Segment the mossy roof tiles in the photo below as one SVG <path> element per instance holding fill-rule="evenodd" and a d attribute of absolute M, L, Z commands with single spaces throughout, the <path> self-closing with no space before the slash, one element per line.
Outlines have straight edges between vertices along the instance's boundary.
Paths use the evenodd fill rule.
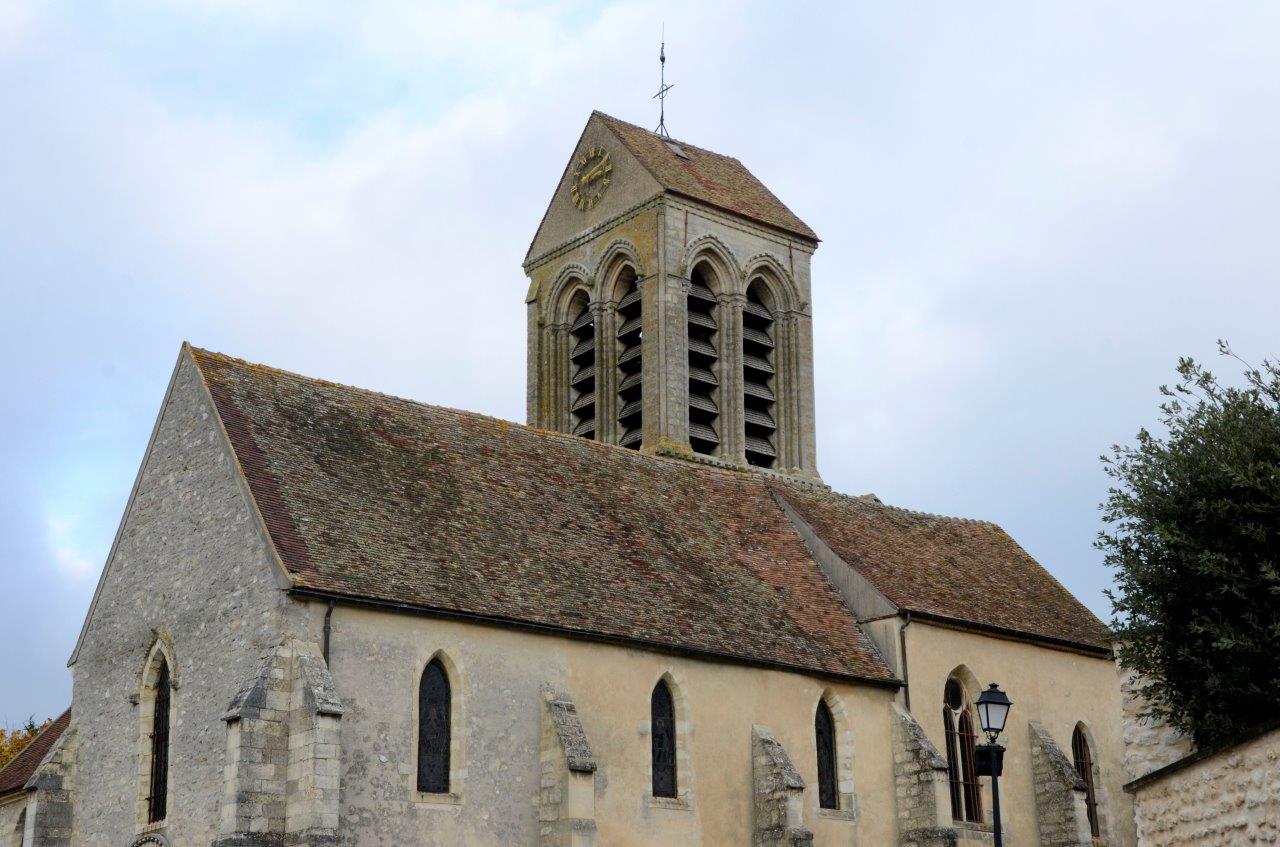
<path fill-rule="evenodd" d="M 276 549 L 298 588 L 762 664 L 833 676 L 890 682 L 892 674 L 758 477 L 641 455 L 634 451 L 299 376 L 196 349 L 194 355 Z"/>
<path fill-rule="evenodd" d="M 274 544 L 298 589 L 848 678 L 889 681 L 892 674 L 772 496 L 783 496 L 835 551 L 900 608 L 1039 640 L 1106 650 L 1107 628 L 995 524 L 917 513 L 764 476 L 688 463 L 305 377 L 194 348 L 193 353 Z"/>
<path fill-rule="evenodd" d="M 737 159 L 697 147 L 682 141 L 664 138 L 651 131 L 596 111 L 596 115 L 665 189 L 797 235 L 814 242 L 818 240 L 816 233 L 796 215 Z M 677 154 L 670 145 L 675 145 L 684 155 Z"/>
<path fill-rule="evenodd" d="M 779 491 L 825 542 L 899 608 L 958 622 L 1108 651 L 1111 637 L 1107 628 L 1009 535 L 995 523 L 932 515 L 889 506 L 870 496 L 854 497 L 782 485 Z"/>

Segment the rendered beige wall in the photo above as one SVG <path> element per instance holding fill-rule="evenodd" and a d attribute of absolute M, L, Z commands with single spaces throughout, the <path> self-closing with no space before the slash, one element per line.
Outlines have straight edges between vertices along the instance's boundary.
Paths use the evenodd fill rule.
<path fill-rule="evenodd" d="M 806 780 L 803 823 L 815 833 L 815 845 L 887 845 L 895 842 L 891 743 L 891 689 L 826 683 L 797 674 L 668 656 L 646 651 L 475 624 L 340 606 L 334 614 L 330 665 L 337 689 L 348 710 L 342 721 L 343 834 L 355 845 L 500 845 L 537 843 L 538 829 L 540 685 L 547 682 L 572 696 L 598 763 L 595 784 L 599 845 L 735 845 L 752 843 L 752 724 L 764 724 L 774 732 Z M 415 789 L 416 699 L 420 672 L 438 650 L 452 667 L 455 704 L 455 798 L 419 797 Z M 840 699 L 852 734 L 854 787 L 860 812 L 856 821 L 818 813 L 813 710 L 827 687 Z M 665 673 L 675 678 L 681 753 L 680 788 L 691 790 L 689 808 L 669 808 L 647 798 L 650 750 L 647 729 L 651 689 Z M 323 607 L 315 606 L 312 613 L 317 630 Z"/>
<path fill-rule="evenodd" d="M 18 827 L 23 811 L 27 804 L 27 792 L 20 791 L 0 799 L 0 847 L 22 847 L 22 834 Z"/>
<path fill-rule="evenodd" d="M 1027 845 L 1037 844 L 1028 721 L 1041 722 L 1063 752 L 1070 758 L 1072 733 L 1078 722 L 1084 722 L 1092 739 L 1093 752 L 1101 777 L 1099 800 L 1106 817 L 1105 843 L 1111 847 L 1130 847 L 1135 843 L 1131 801 L 1122 788 L 1127 779 L 1122 738 L 1122 707 L 1119 681 L 1111 660 L 925 624 L 916 621 L 907 628 L 907 651 L 912 712 L 941 751 L 946 749 L 942 718 L 943 688 L 949 675 L 959 666 L 967 666 L 982 687 L 996 681 L 1015 704 L 1001 742 L 1007 749 L 1004 771 L 1000 784 L 1005 829 L 1012 844 Z M 991 793 L 989 779 L 983 778 L 983 802 L 990 822 Z"/>
<path fill-rule="evenodd" d="M 1139 843 L 1151 847 L 1224 847 L 1229 845 L 1280 844 L 1280 728 L 1237 746 L 1220 752 L 1140 787 L 1134 793 Z"/>

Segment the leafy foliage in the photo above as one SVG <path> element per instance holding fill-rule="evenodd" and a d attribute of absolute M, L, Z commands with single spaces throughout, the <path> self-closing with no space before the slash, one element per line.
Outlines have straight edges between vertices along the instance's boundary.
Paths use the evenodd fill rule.
<path fill-rule="evenodd" d="M 8 730 L 0 727 L 0 769 L 4 766 L 21 752 L 31 740 L 50 724 L 52 720 L 48 719 L 38 725 L 36 724 L 32 715 L 23 726 Z"/>
<path fill-rule="evenodd" d="M 1133 446 L 1117 446 L 1102 460 L 1113 484 L 1102 507 L 1105 527 L 1095 544 L 1116 571 L 1117 590 L 1108 593 L 1115 613 L 1113 626 L 1121 640 L 1120 660 L 1146 680 L 1141 692 L 1150 705 L 1148 713 L 1192 734 L 1201 746 L 1213 745 L 1275 717 L 1280 696 L 1280 365 L 1266 360 L 1259 369 L 1238 359 L 1223 341 L 1219 350 L 1244 364 L 1243 385 L 1227 386 L 1190 358 L 1179 360 L 1177 384 L 1162 388 L 1161 420 L 1167 433 L 1162 438 L 1142 428 Z"/>

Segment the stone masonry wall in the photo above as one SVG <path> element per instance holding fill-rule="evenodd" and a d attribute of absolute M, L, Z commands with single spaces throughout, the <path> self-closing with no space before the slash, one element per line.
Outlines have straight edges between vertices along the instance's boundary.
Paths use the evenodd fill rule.
<path fill-rule="evenodd" d="M 1133 786 L 1139 843 L 1143 847 L 1240 847 L 1252 845 L 1280 843 L 1280 728 L 1276 728 L 1243 743 L 1208 756 L 1165 775 L 1157 775 L 1150 781 Z"/>
<path fill-rule="evenodd" d="M 27 847 L 69 847 L 73 832 L 73 803 L 75 795 L 77 729 L 74 721 L 63 733 L 47 754 L 25 786 L 29 794 L 23 843 Z"/>
<path fill-rule="evenodd" d="M 1035 798 L 1037 827 L 1040 847 L 1089 847 L 1093 843 L 1088 824 L 1084 783 L 1079 777 L 1072 764 L 1047 731 L 1038 722 L 1032 721 L 1028 724 Z"/>
<path fill-rule="evenodd" d="M 593 847 L 596 843 L 595 795 L 596 761 L 574 703 L 567 694 L 558 694 L 549 686 L 543 686 L 544 704 L 540 750 L 539 843 L 543 847 Z"/>
<path fill-rule="evenodd" d="M 955 847 L 958 836 L 950 821 L 949 793 L 946 762 L 911 715 L 896 705 L 893 732 L 895 797 L 900 847 Z"/>
<path fill-rule="evenodd" d="M 338 724 L 344 709 L 333 690 L 333 682 L 315 645 L 293 640 L 265 652 L 259 673 L 235 696 L 226 715 L 227 741 L 219 847 L 247 847 L 251 845 L 324 845 L 336 842 L 339 822 L 339 781 L 340 743 Z"/>
<path fill-rule="evenodd" d="M 262 534 L 193 361 L 184 353 L 93 606 L 73 666 L 73 708 L 79 733 L 73 845 L 116 847 L 155 827 L 139 819 L 139 764 L 144 742 L 139 697 L 143 665 L 159 631 L 167 633 L 172 642 L 173 676 L 168 819 L 157 831 L 172 844 L 207 846 L 218 837 L 226 744 L 225 711 L 242 682 L 257 673 L 262 652 L 303 631 L 305 609 L 282 592 L 283 577 Z"/>
<path fill-rule="evenodd" d="M 752 729 L 752 769 L 754 792 L 754 824 L 753 847 L 812 847 L 814 834 L 803 826 L 803 793 L 805 784 L 784 748 L 765 726 L 755 725 Z"/>
<path fill-rule="evenodd" d="M 1141 717 L 1147 706 L 1146 701 L 1137 694 L 1143 682 L 1117 663 L 1117 671 L 1120 677 L 1123 702 L 1123 735 L 1125 768 L 1131 778 L 1141 777 L 1188 755 L 1194 750 L 1194 740 L 1163 722 Z"/>

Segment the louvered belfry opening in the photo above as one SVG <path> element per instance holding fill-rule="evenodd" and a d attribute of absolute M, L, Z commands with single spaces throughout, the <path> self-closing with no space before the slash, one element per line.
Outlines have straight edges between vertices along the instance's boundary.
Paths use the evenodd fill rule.
<path fill-rule="evenodd" d="M 775 433 L 777 429 L 775 414 L 776 398 L 774 390 L 775 360 L 775 326 L 772 312 L 766 300 L 768 293 L 762 282 L 756 279 L 748 289 L 746 302 L 743 307 L 743 374 L 745 449 L 747 461 L 754 466 L 773 468 L 777 457 Z"/>
<path fill-rule="evenodd" d="M 596 358 L 596 328 L 594 315 L 585 293 L 579 292 L 572 302 L 570 313 L 572 320 L 570 327 L 570 407 L 572 419 L 572 434 L 594 439 L 598 431 L 596 420 L 597 399 Z"/>
<path fill-rule="evenodd" d="M 171 692 L 170 672 L 167 662 L 162 658 L 156 683 L 150 749 L 151 754 L 149 786 L 149 794 L 147 799 L 148 823 L 162 822 L 167 816 L 167 798 Z"/>
<path fill-rule="evenodd" d="M 718 357 L 716 342 L 718 327 L 716 316 L 716 297 L 709 284 L 707 274 L 703 267 L 695 267 L 691 275 L 691 285 L 687 299 L 689 393 L 689 435 L 691 448 L 699 454 L 715 455 L 720 442 L 718 423 L 719 416 L 717 367 Z"/>
<path fill-rule="evenodd" d="M 624 447 L 639 449 L 642 443 L 642 308 L 641 295 L 634 270 L 628 265 L 621 271 L 618 281 L 619 298 L 617 308 L 618 376 L 618 419 L 619 443 Z"/>

